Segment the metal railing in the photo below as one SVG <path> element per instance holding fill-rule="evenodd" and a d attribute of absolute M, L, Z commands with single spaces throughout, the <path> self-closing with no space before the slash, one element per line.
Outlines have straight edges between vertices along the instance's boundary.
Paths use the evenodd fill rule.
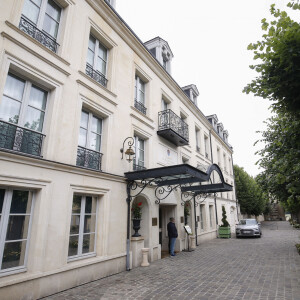
<path fill-rule="evenodd" d="M 41 133 L 25 128 L 16 125 L 5 121 L 0 121 L 0 148 L 4 149 L 11 150 L 36 156 L 41 156 L 41 151 L 42 147 L 43 139 L 45 135 Z"/>
<path fill-rule="evenodd" d="M 19 29 L 21 30 L 33 38 L 52 51 L 56 53 L 59 45 L 54 38 L 49 35 L 45 32 L 40 30 L 29 20 L 24 16 L 22 14 L 19 25 Z"/>
<path fill-rule="evenodd" d="M 133 163 L 133 170 L 136 171 L 142 170 L 146 170 L 147 169 L 143 166 Z"/>
<path fill-rule="evenodd" d="M 107 86 L 107 83 L 108 81 L 103 74 L 98 71 L 94 70 L 92 66 L 87 63 L 86 66 L 86 74 L 93 79 L 105 87 Z"/>
<path fill-rule="evenodd" d="M 77 152 L 77 156 L 76 165 L 79 166 L 86 168 L 97 170 L 101 171 L 101 167 L 102 159 L 103 154 L 97 151 L 96 151 L 79 146 L 78 147 Z"/>
<path fill-rule="evenodd" d="M 188 143 L 189 139 L 189 135 L 188 124 L 187 124 L 178 116 L 172 111 L 172 110 L 169 109 L 162 111 L 161 110 L 158 114 L 158 130 L 162 130 L 171 129 L 176 133 L 186 140 Z"/>
<path fill-rule="evenodd" d="M 144 114 L 146 115 L 147 108 L 145 107 L 143 103 L 140 102 L 135 99 L 134 106 L 134 107 Z"/>

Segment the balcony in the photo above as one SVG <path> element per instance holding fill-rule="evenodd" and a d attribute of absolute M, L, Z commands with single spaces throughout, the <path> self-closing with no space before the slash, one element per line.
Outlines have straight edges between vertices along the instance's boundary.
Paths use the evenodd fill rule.
<path fill-rule="evenodd" d="M 79 146 L 78 145 L 77 156 L 76 165 L 79 166 L 90 169 L 101 171 L 101 166 L 102 158 L 103 154 L 97 151 L 96 151 Z"/>
<path fill-rule="evenodd" d="M 108 81 L 103 74 L 93 69 L 92 66 L 87 63 L 86 66 L 86 74 L 93 79 L 105 87 L 107 86 L 107 83 Z"/>
<path fill-rule="evenodd" d="M 188 125 L 178 116 L 172 111 L 172 110 L 168 109 L 158 113 L 158 129 L 157 134 L 163 137 L 169 141 L 177 146 L 181 146 L 188 145 L 189 143 L 189 136 Z"/>
<path fill-rule="evenodd" d="M 42 147 L 43 139 L 45 135 L 38 132 L 9 123 L 4 121 L 0 121 L 0 148 L 28 154 L 36 156 L 41 156 L 41 151 Z"/>
<path fill-rule="evenodd" d="M 30 21 L 24 16 L 21 16 L 20 22 L 19 25 L 19 29 L 21 30 L 33 38 L 46 47 L 52 51 L 56 53 L 59 45 L 54 38 L 47 34 L 47 33 L 40 30 Z"/>
<path fill-rule="evenodd" d="M 146 115 L 147 108 L 142 104 L 144 103 L 138 102 L 135 98 L 134 107 L 144 114 Z"/>
<path fill-rule="evenodd" d="M 136 164 L 137 163 L 133 163 L 133 171 L 146 170 L 146 168 L 144 166 Z"/>

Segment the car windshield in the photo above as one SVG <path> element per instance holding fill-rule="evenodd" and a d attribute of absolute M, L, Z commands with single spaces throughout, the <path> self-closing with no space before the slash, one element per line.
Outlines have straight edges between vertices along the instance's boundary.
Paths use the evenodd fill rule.
<path fill-rule="evenodd" d="M 255 219 L 252 219 L 248 220 L 240 220 L 239 225 L 257 225 L 257 223 Z"/>

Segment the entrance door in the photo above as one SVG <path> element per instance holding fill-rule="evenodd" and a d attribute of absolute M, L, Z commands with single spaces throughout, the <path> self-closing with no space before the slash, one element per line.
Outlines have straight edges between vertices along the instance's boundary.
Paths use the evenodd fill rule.
<path fill-rule="evenodd" d="M 159 208 L 159 242 L 161 246 L 161 252 L 162 258 L 165 256 L 169 256 L 169 240 L 167 230 L 167 225 L 170 220 L 171 216 L 175 218 L 175 211 L 176 205 L 160 205 Z"/>

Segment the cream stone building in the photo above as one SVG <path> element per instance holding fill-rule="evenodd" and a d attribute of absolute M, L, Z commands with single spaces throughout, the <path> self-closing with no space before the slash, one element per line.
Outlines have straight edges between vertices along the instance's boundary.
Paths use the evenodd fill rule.
<path fill-rule="evenodd" d="M 225 206 L 232 230 L 237 219 L 237 211 L 232 163 L 232 148 L 228 142 L 228 133 L 215 115 L 205 117 L 197 105 L 198 88 L 193 84 L 181 88 L 170 74 L 173 54 L 168 43 L 159 36 L 143 44 L 114 9 L 115 1 L 89 0 L 0 0 L 1 29 L 0 50 L 0 234 L 0 299 L 34 299 L 138 266 L 141 262 L 141 248 L 149 248 L 149 262 L 160 259 L 168 249 L 166 226 L 170 217 L 175 217 L 179 235 L 176 245 L 176 251 L 186 250 L 188 241 L 183 226 L 187 221 L 198 244 L 217 237 L 217 228 L 220 223 L 222 206 Z M 158 201 L 155 186 L 146 187 L 135 197 L 128 198 L 128 177 L 154 169 L 169 170 L 169 166 L 176 166 L 198 176 L 203 175 L 213 163 L 218 165 L 227 184 L 233 186 L 233 190 L 203 197 L 194 205 L 190 200 L 185 215 L 181 190 L 173 190 L 164 200 Z M 142 205 L 141 237 L 134 238 L 129 208 L 136 200 Z M 126 161 L 125 152 L 131 142 L 135 154 L 132 162 Z M 219 173 L 214 171 L 213 184 L 220 181 Z"/>

